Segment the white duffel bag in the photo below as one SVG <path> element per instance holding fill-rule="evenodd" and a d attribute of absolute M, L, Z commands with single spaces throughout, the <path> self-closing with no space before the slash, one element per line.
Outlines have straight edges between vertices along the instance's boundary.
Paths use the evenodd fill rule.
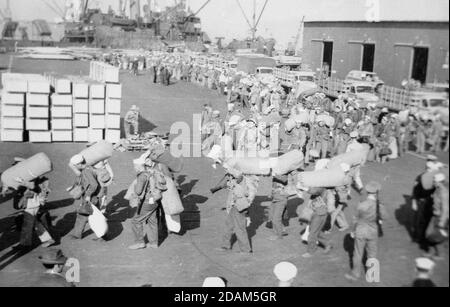
<path fill-rule="evenodd" d="M 113 145 L 110 143 L 106 141 L 100 141 L 82 151 L 80 154 L 85 160 L 87 165 L 92 166 L 98 163 L 99 162 L 106 160 L 112 157 L 114 149 Z"/>
<path fill-rule="evenodd" d="M 2 173 L 1 177 L 1 181 L 4 187 L 12 188 L 17 190 L 21 185 L 16 179 L 19 178 L 27 182 L 31 181 L 48 173 L 52 171 L 52 164 L 48 156 L 44 153 L 39 153 L 13 166 Z"/>
<path fill-rule="evenodd" d="M 88 219 L 89 225 L 91 229 L 95 234 L 98 238 L 103 238 L 101 237 L 105 236 L 108 231 L 108 225 L 106 217 L 103 214 L 97 207 L 92 205 L 93 213 L 94 214 L 90 215 Z"/>
<path fill-rule="evenodd" d="M 304 159 L 304 156 L 302 152 L 298 150 L 294 150 L 279 157 L 270 159 L 271 166 L 272 170 L 272 174 L 275 176 L 280 176 L 285 175 L 300 168 Z"/>
<path fill-rule="evenodd" d="M 364 144 L 364 150 L 353 151 L 339 155 L 331 159 L 331 160 L 328 165 L 328 169 L 331 169 L 339 167 L 343 163 L 347 164 L 351 167 L 362 165 L 367 161 L 367 159 L 370 149 L 369 145 Z"/>
<path fill-rule="evenodd" d="M 234 158 L 228 159 L 224 165 L 225 169 L 234 169 L 239 171 L 246 175 L 268 176 L 271 171 L 270 159 L 254 158 L 242 158 L 236 157 Z"/>
<path fill-rule="evenodd" d="M 167 190 L 162 193 L 162 204 L 165 214 L 167 214 L 173 216 L 181 214 L 184 210 L 184 208 L 178 191 L 173 180 L 169 177 L 165 175 Z"/>
<path fill-rule="evenodd" d="M 166 214 L 165 216 L 166 222 L 167 227 L 170 232 L 175 233 L 180 233 L 181 229 L 181 219 L 179 215 L 176 215 L 174 216 Z"/>
<path fill-rule="evenodd" d="M 327 169 L 309 172 L 303 172 L 297 175 L 297 180 L 298 184 L 306 188 L 331 188 L 343 186 L 351 183 L 348 176 L 339 168 L 335 168 L 333 169 Z"/>

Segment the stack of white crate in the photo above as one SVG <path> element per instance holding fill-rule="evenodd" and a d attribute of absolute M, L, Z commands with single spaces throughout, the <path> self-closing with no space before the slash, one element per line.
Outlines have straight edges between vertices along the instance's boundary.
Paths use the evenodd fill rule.
<path fill-rule="evenodd" d="M 121 110 L 122 87 L 119 81 L 119 69 L 113 66 L 100 62 L 91 62 L 90 71 L 90 78 L 98 82 L 105 84 L 106 88 L 105 115 L 105 140 L 106 140 L 112 143 L 117 143 L 120 141 L 121 131 L 120 132 L 121 124 L 121 116 L 120 118 Z"/>
<path fill-rule="evenodd" d="M 105 121 L 106 125 L 105 136 L 105 140 L 106 140 L 112 143 L 119 143 L 121 136 L 121 106 L 122 92 L 122 88 L 121 84 L 117 84 L 107 83 L 106 86 L 106 119 Z"/>
<path fill-rule="evenodd" d="M 74 142 L 89 142 L 89 86 L 84 79 L 75 77 L 70 77 L 72 84 L 73 108 L 73 138 Z"/>
<path fill-rule="evenodd" d="M 50 101 L 49 97 L 50 93 L 50 84 L 43 75 L 29 75 L 26 78 L 28 82 L 28 92 L 26 98 L 26 129 L 28 133 L 29 142 L 34 143 L 51 143 L 52 139 L 49 127 L 50 109 Z"/>
<path fill-rule="evenodd" d="M 105 99 L 106 89 L 105 84 L 99 83 L 92 81 L 88 81 L 89 83 L 89 131 L 88 129 L 89 142 L 96 142 L 105 138 L 104 131 L 106 127 L 105 122 Z"/>
<path fill-rule="evenodd" d="M 4 93 L 2 112 L 2 141 L 8 141 L 23 142 L 27 134 L 29 142 L 38 143 L 46 143 L 51 142 L 51 133 L 49 129 L 50 101 L 49 103 L 50 84 L 43 75 L 25 74 L 3 74 L 2 78 L 5 94 Z M 23 119 L 25 113 L 25 121 Z"/>
<path fill-rule="evenodd" d="M 51 96 L 51 122 L 52 142 L 73 142 L 73 114 L 72 110 L 73 106 L 72 89 L 72 84 L 70 80 L 65 77 L 54 75 L 50 75 L 48 78 L 53 89 L 53 93 Z"/>
<path fill-rule="evenodd" d="M 28 85 L 26 81 L 14 75 L 8 74 L 3 74 L 2 76 L 3 92 L 1 101 L 0 120 L 0 140 L 8 142 L 23 142 L 24 138 L 24 130 L 25 126 L 24 119 L 25 97 L 28 87 Z"/>

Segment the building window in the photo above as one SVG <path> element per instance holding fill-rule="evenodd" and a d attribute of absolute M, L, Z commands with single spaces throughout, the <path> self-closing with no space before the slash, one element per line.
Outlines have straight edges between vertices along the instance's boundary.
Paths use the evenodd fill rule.
<path fill-rule="evenodd" d="M 331 77 L 332 71 L 333 50 L 333 42 L 325 41 L 327 42 L 323 42 L 323 52 L 322 67 L 324 74 L 329 75 L 327 76 Z"/>
<path fill-rule="evenodd" d="M 413 58 L 411 74 L 411 78 L 417 81 L 419 81 L 423 84 L 426 83 L 427 75 L 428 64 L 429 50 L 427 47 L 414 47 Z"/>
<path fill-rule="evenodd" d="M 375 44 L 363 44 L 362 59 L 362 63 L 361 70 L 363 71 L 372 72 L 374 71 L 375 51 Z"/>

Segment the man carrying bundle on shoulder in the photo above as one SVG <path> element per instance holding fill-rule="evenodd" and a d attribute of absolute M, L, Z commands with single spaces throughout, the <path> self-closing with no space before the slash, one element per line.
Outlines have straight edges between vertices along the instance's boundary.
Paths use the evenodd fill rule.
<path fill-rule="evenodd" d="M 226 227 L 221 248 L 217 250 L 224 252 L 231 251 L 231 240 L 234 233 L 236 235 L 238 244 L 240 249 L 240 253 L 244 254 L 248 254 L 252 253 L 252 250 L 249 239 L 247 229 L 249 225 L 248 210 L 251 205 L 249 198 L 249 192 L 242 173 L 242 172 L 232 169 L 228 171 L 227 181 L 222 186 L 212 190 L 212 191 L 216 191 L 226 187 L 229 191 L 226 206 L 226 210 L 227 214 L 226 219 Z"/>
<path fill-rule="evenodd" d="M 77 216 L 73 234 L 68 238 L 75 240 L 81 240 L 86 226 L 88 223 L 89 216 L 93 214 L 93 210 L 92 206 L 99 208 L 102 188 L 97 179 L 97 175 L 94 169 L 87 164 L 85 158 L 79 154 L 72 157 L 70 161 L 70 166 L 74 168 L 79 172 L 79 176 L 77 178 L 77 183 L 70 189 L 69 189 L 72 196 L 75 200 L 82 200 L 77 210 Z"/>
<path fill-rule="evenodd" d="M 134 193 L 137 197 L 137 210 L 132 222 L 132 227 L 135 238 L 135 244 L 129 247 L 130 250 L 138 250 L 150 247 L 156 249 L 159 247 L 158 216 L 162 198 L 162 192 L 167 191 L 166 182 L 164 176 L 157 167 L 157 164 L 149 159 L 146 160 L 141 158 L 134 161 L 136 172 L 137 170 L 137 182 L 134 188 Z M 145 241 L 144 224 L 148 224 L 149 228 L 148 237 L 149 244 L 147 245 Z"/>

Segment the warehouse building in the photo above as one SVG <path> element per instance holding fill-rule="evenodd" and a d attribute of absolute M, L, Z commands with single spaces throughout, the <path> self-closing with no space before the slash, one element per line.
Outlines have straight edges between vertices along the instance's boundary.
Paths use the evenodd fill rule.
<path fill-rule="evenodd" d="M 449 35 L 449 20 L 423 21 L 383 21 L 377 22 L 355 21 L 309 21 L 304 24 L 303 43 L 303 60 L 311 69 L 321 71 L 330 76 L 343 79 L 351 70 L 360 70 L 376 72 L 387 85 L 400 87 L 403 80 L 410 79 L 418 80 L 423 83 L 444 82 L 448 81 Z"/>

